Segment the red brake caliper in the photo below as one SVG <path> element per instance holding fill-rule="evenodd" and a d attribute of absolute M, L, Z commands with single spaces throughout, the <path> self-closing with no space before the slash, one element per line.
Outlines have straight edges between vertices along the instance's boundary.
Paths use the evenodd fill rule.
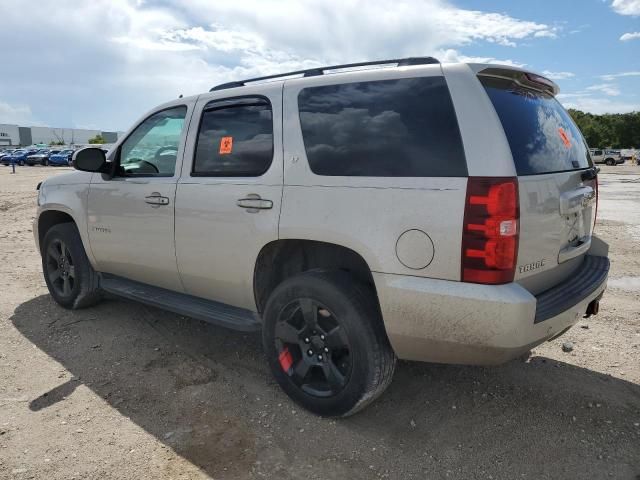
<path fill-rule="evenodd" d="M 283 371 L 289 375 L 293 374 L 292 370 L 293 358 L 287 347 L 285 347 L 280 353 L 278 358 L 280 364 Z"/>

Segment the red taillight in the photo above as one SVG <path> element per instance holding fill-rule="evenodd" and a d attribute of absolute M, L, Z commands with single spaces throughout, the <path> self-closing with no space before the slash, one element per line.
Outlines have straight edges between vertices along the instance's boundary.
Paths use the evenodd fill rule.
<path fill-rule="evenodd" d="M 519 225 L 518 179 L 510 177 L 469 177 L 467 186 L 462 243 L 462 282 L 493 284 L 507 283 L 513 281 L 517 257 Z"/>

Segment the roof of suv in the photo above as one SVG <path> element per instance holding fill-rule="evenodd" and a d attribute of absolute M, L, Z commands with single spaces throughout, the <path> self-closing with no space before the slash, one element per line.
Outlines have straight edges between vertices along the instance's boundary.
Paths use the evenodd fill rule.
<path fill-rule="evenodd" d="M 290 80 L 295 78 L 310 79 L 327 74 L 340 77 L 344 74 L 349 74 L 355 71 L 374 71 L 383 68 L 394 68 L 440 66 L 441 62 L 433 57 L 408 57 L 404 58 L 371 61 L 311 68 L 229 82 L 217 85 L 210 89 L 209 93 L 255 85 L 266 85 L 274 81 Z M 516 66 L 499 64 L 458 62 L 451 62 L 451 64 L 464 64 L 476 75 L 490 76 L 508 78 L 525 87 L 544 91 L 555 96 L 561 91 L 556 83 L 543 76 Z M 157 111 L 175 106 L 191 100 L 197 100 L 201 94 L 186 96 L 181 96 L 157 106 L 152 111 Z"/>
<path fill-rule="evenodd" d="M 362 67 L 379 66 L 394 64 L 399 67 L 404 66 L 409 66 L 435 64 L 440 64 L 440 61 L 433 57 L 409 57 L 405 58 L 353 63 L 319 67 L 265 76 L 230 82 L 215 86 L 209 91 L 214 91 L 243 86 L 248 83 L 299 75 L 306 77 L 310 77 L 322 75 L 327 71 L 338 70 Z"/>
<path fill-rule="evenodd" d="M 214 86 L 210 91 L 211 92 L 241 87 L 254 83 L 280 79 L 285 80 L 291 77 L 300 77 L 304 78 L 320 76 L 329 73 L 341 73 L 353 69 L 362 69 L 384 67 L 396 67 L 439 65 L 440 61 L 433 57 L 412 57 L 343 64 L 305 69 L 229 82 Z M 559 91 L 559 86 L 547 78 L 521 68 L 509 65 L 470 63 L 465 63 L 474 73 L 492 76 L 509 77 L 515 81 L 529 87 L 542 88 L 555 96 Z"/>

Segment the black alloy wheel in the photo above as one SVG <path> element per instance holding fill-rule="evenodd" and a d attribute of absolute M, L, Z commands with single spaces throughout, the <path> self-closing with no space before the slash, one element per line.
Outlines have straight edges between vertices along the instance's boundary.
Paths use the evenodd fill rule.
<path fill-rule="evenodd" d="M 54 239 L 48 246 L 46 253 L 47 274 L 50 284 L 56 293 L 62 297 L 66 297 L 70 296 L 74 288 L 76 281 L 76 276 L 74 260 L 69 249 L 64 241 L 59 239 Z"/>
<path fill-rule="evenodd" d="M 77 228 L 74 223 L 63 223 L 52 226 L 44 235 L 42 246 L 42 263 L 44 278 L 50 293 L 56 302 L 65 308 L 71 309 L 84 308 L 97 303 L 101 298 L 98 275 L 93 269 L 88 259 Z"/>
<path fill-rule="evenodd" d="M 323 416 L 342 417 L 354 414 L 376 399 L 390 385 L 396 361 L 395 355 L 387 337 L 373 285 L 363 283 L 346 271 L 316 269 L 297 274 L 282 281 L 270 294 L 263 312 L 263 345 L 271 371 L 279 385 L 290 398 L 309 411 Z"/>
<path fill-rule="evenodd" d="M 280 365 L 298 387 L 307 394 L 317 397 L 326 397 L 336 395 L 342 390 L 348 381 L 352 365 L 350 345 L 344 329 L 332 312 L 321 303 L 310 298 L 299 298 L 286 305 L 280 312 L 275 329 L 275 344 Z"/>

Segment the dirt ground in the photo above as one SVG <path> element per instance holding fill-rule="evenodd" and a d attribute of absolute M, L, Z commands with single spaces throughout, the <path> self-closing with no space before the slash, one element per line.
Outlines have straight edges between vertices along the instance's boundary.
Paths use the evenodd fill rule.
<path fill-rule="evenodd" d="M 47 293 L 32 235 L 37 183 L 46 177 L 64 172 L 68 168 L 22 167 L 12 176 L 8 167 L 0 167 L 0 479 L 171 479 L 202 478 L 231 479 L 479 479 L 640 479 L 640 166 L 603 167 L 598 234 L 611 244 L 611 285 L 603 300 L 600 315 L 582 321 L 561 338 L 536 348 L 530 357 L 492 368 L 453 366 L 400 362 L 392 386 L 374 405 L 352 418 L 337 421 L 318 418 L 294 406 L 272 381 L 263 357 L 259 336 L 237 333 L 134 303 L 110 299 L 91 309 L 69 312 L 57 306 Z M 562 342 L 573 342 L 573 352 L 563 353 Z"/>

